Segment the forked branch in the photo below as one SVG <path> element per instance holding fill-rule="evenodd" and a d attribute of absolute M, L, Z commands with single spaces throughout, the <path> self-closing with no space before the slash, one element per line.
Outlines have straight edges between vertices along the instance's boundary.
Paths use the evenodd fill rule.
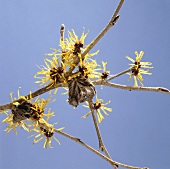
<path fill-rule="evenodd" d="M 113 166 L 119 166 L 130 169 L 150 169 L 146 167 L 143 168 L 131 166 L 117 162 L 113 160 L 110 158 L 109 158 L 98 151 L 94 149 L 90 146 L 82 141 L 78 138 L 72 136 L 59 130 L 55 129 L 54 131 L 59 134 L 64 136 L 65 137 L 66 137 L 76 142 L 85 147 L 102 158 L 108 162 Z"/>

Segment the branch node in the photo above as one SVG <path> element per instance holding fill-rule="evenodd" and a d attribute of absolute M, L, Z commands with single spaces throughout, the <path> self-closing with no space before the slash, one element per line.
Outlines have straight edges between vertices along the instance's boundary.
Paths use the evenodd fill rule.
<path fill-rule="evenodd" d="M 117 15 L 113 20 L 112 19 L 110 23 L 112 24 L 112 26 L 116 24 L 116 23 L 120 17 L 120 15 Z"/>

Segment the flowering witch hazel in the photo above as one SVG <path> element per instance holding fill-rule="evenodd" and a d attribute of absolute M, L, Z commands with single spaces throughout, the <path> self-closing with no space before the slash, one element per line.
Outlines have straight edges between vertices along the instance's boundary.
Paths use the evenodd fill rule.
<path fill-rule="evenodd" d="M 146 74 L 150 75 L 153 73 L 149 72 L 148 68 L 149 69 L 154 67 L 150 66 L 153 64 L 149 62 L 141 62 L 142 56 L 143 58 L 144 52 L 142 51 L 141 50 L 139 54 L 136 50 L 135 52 L 136 58 L 136 60 L 134 60 L 128 56 L 125 57 L 132 62 L 134 63 L 132 64 L 128 64 L 131 65 L 133 67 L 132 70 L 132 72 L 130 73 L 126 73 L 130 76 L 128 80 L 130 80 L 132 77 L 133 75 L 134 79 L 134 86 L 138 86 L 138 80 L 143 87 L 143 79 L 142 74 Z"/>
<path fill-rule="evenodd" d="M 48 120 L 41 119 L 39 120 L 38 120 L 36 124 L 34 123 L 33 123 L 28 126 L 33 127 L 32 130 L 33 131 L 37 133 L 38 134 L 34 134 L 29 137 L 35 136 L 34 137 L 34 142 L 32 143 L 37 143 L 43 139 L 45 138 L 44 146 L 43 147 L 45 148 L 50 147 L 48 148 L 52 148 L 51 142 L 52 144 L 52 139 L 54 139 L 59 145 L 60 143 L 56 137 L 55 138 L 54 133 L 55 127 L 54 129 L 54 124 L 50 124 L 47 122 Z M 60 128 L 56 129 L 59 131 L 64 129 L 64 127 L 62 127 Z"/>
<path fill-rule="evenodd" d="M 106 80 L 108 77 L 110 73 L 110 71 L 106 71 L 106 68 L 107 62 L 103 62 L 102 60 L 103 70 L 102 68 L 103 71 L 101 75 L 100 76 L 101 79 Z"/>
<path fill-rule="evenodd" d="M 91 57 L 98 54 L 99 51 L 90 54 L 88 53 L 82 58 L 82 53 L 86 50 L 89 45 L 84 44 L 87 33 L 85 35 L 84 31 L 79 39 L 74 30 L 73 30 L 68 33 L 68 38 L 60 39 L 59 45 L 61 49 L 50 48 L 53 52 L 45 55 L 49 57 L 44 60 L 45 65 L 39 66 L 40 69 L 34 77 L 38 80 L 35 83 L 39 84 L 39 87 L 43 85 L 46 86 L 55 88 L 55 85 L 60 84 L 63 88 L 68 87 L 68 94 L 69 96 L 68 101 L 71 106 L 77 107 L 81 103 L 92 99 L 96 93 L 95 87 L 92 82 L 92 80 L 101 79 L 106 79 L 110 71 L 106 72 L 106 62 L 102 62 L 103 68 L 98 64 L 96 60 Z M 45 138 L 44 147 L 52 147 L 51 142 L 53 137 L 59 144 L 59 142 L 54 136 L 55 129 L 53 124 L 51 124 L 48 122 L 51 117 L 54 116 L 54 112 L 46 109 L 47 104 L 50 102 L 51 96 L 46 100 L 42 98 L 33 99 L 31 92 L 29 96 L 21 96 L 18 90 L 18 98 L 13 99 L 11 93 L 12 104 L 11 109 L 11 113 L 4 111 L 2 112 L 8 116 L 3 120 L 3 123 L 7 123 L 8 125 L 5 130 L 7 133 L 13 129 L 17 134 L 17 127 L 20 126 L 28 132 L 35 132 L 34 137 L 34 144 Z M 104 117 L 100 111 L 100 109 L 107 115 L 106 111 L 112 111 L 104 106 L 110 102 L 103 104 L 101 100 L 96 97 L 96 103 L 94 103 L 94 109 L 96 110 L 99 123 L 103 120 Z M 68 76 L 67 72 L 71 67 L 76 67 Z M 75 66 L 75 61 L 79 58 L 79 63 Z M 54 93 L 55 95 L 58 89 L 57 86 Z M 64 128 L 60 128 L 56 130 L 61 130 Z M 45 113 L 46 110 L 49 113 Z"/>
<path fill-rule="evenodd" d="M 40 83 L 39 87 L 40 86 L 47 83 L 56 84 L 58 81 L 58 83 L 62 83 L 66 82 L 64 80 L 64 74 L 66 70 L 65 64 L 62 64 L 62 60 L 61 62 L 60 60 L 61 64 L 59 62 L 59 58 L 55 57 L 54 56 L 51 60 L 46 58 L 44 61 L 46 66 L 44 66 L 40 67 L 41 71 L 37 72 L 37 74 L 33 77 L 36 78 L 41 79 L 39 80 L 38 80 L 34 83 Z"/>
<path fill-rule="evenodd" d="M 125 0 L 120 0 L 119 4 L 116 9 L 111 19 L 107 25 L 95 39 L 90 44 L 85 44 L 85 41 L 88 34 L 83 31 L 80 37 L 76 34 L 74 30 L 68 31 L 68 37 L 64 37 L 65 26 L 62 24 L 60 31 L 60 36 L 58 48 L 52 48 L 50 53 L 45 54 L 44 65 L 40 65 L 38 71 L 34 77 L 36 79 L 35 83 L 42 88 L 26 96 L 21 96 L 18 90 L 18 98 L 13 98 L 11 92 L 11 103 L 0 106 L 0 114 L 4 114 L 6 117 L 1 122 L 8 124 L 5 130 L 8 134 L 12 129 L 17 135 L 17 128 L 19 127 L 30 133 L 30 137 L 34 137 L 33 143 L 37 143 L 44 139 L 44 148 L 48 147 L 52 148 L 52 141 L 55 140 L 59 145 L 60 143 L 54 135 L 56 133 L 60 134 L 79 143 L 106 160 L 116 169 L 119 167 L 131 168 L 140 168 L 122 164 L 112 160 L 102 140 L 98 124 L 100 124 L 109 113 L 112 112 L 112 108 L 106 106 L 112 101 L 105 102 L 101 99 L 98 98 L 95 85 L 102 85 L 129 90 L 144 90 L 170 93 L 168 89 L 159 87 L 155 88 L 151 87 L 138 87 L 138 83 L 143 86 L 143 74 L 151 75 L 152 73 L 148 70 L 153 67 L 151 62 L 142 62 L 144 51 L 139 52 L 135 51 L 136 58 L 134 59 L 128 56 L 125 57 L 131 61 L 130 68 L 111 77 L 110 71 L 106 69 L 107 62 L 102 61 L 100 65 L 94 57 L 99 54 L 99 50 L 92 53 L 88 53 L 92 49 L 111 27 L 115 25 L 120 16 L 118 13 L 124 1 Z M 63 127 L 55 129 L 55 123 L 50 123 L 51 118 L 55 116 L 55 112 L 53 112 L 46 106 L 51 102 L 51 98 L 55 95 L 55 98 L 59 88 L 63 88 L 67 90 L 68 97 L 67 102 L 72 106 L 76 107 L 85 102 L 83 106 L 89 109 L 87 112 L 82 118 L 87 118 L 91 113 L 92 116 L 99 142 L 99 150 L 105 152 L 106 156 L 97 151 L 79 139 L 61 131 L 65 128 Z M 128 72 L 129 77 L 128 80 L 134 77 L 134 86 L 127 86 L 109 82 L 121 75 L 122 75 Z M 49 91 L 47 99 L 40 97 L 41 94 L 47 93 Z M 54 93 L 50 92 L 55 89 Z"/>
<path fill-rule="evenodd" d="M 105 106 L 107 105 L 111 102 L 109 101 L 105 103 L 102 102 L 104 102 L 103 99 L 98 99 L 97 94 L 96 96 L 96 102 L 93 103 L 93 108 L 96 114 L 98 121 L 98 123 L 101 123 L 104 118 L 103 113 L 102 115 L 102 111 L 105 115 L 108 115 L 107 111 L 110 112 L 112 112 L 112 108 L 109 108 Z M 87 118 L 91 113 L 91 111 L 90 111 L 85 115 L 81 117 L 83 118 Z M 82 105 L 85 106 L 83 107 L 90 108 L 89 105 L 88 101 L 87 103 L 86 101 L 86 105 Z"/>
<path fill-rule="evenodd" d="M 79 78 L 80 79 L 85 79 L 83 80 L 90 83 L 90 80 L 94 79 L 99 78 L 100 72 L 98 71 L 102 70 L 96 60 L 90 58 L 93 57 L 91 56 L 97 55 L 99 51 L 89 54 L 88 52 L 83 59 L 81 55 L 84 51 L 85 51 L 88 45 L 85 45 L 84 42 L 87 35 L 88 34 L 83 32 L 80 38 L 80 40 L 77 35 L 76 35 L 74 30 L 68 32 L 68 38 L 67 38 L 63 40 L 60 39 L 60 41 L 59 45 L 62 49 L 58 49 L 52 48 L 53 52 L 45 55 L 53 57 L 51 59 L 49 58 L 44 60 L 45 64 L 45 66 L 38 66 L 41 70 L 35 74 L 34 78 L 38 79 L 35 83 L 39 84 L 39 86 L 46 85 L 53 86 L 57 84 L 61 84 L 66 86 L 70 86 L 70 81 L 77 82 Z M 75 66 L 75 70 L 68 77 L 67 72 L 67 71 L 74 66 Z M 75 65 L 75 62 L 78 58 L 80 61 L 79 65 Z M 77 104 L 72 104 L 77 106 L 80 101 L 77 101 Z M 56 93 L 58 89 L 56 88 L 55 94 Z M 69 93 L 73 93 L 75 92 L 71 92 Z"/>
<path fill-rule="evenodd" d="M 58 141 L 54 136 L 54 125 L 48 123 L 49 118 L 53 116 L 54 116 L 54 112 L 50 112 L 50 109 L 46 109 L 46 106 L 49 102 L 51 98 L 50 96 L 48 99 L 37 98 L 35 101 L 34 99 L 28 100 L 28 98 L 20 95 L 19 89 L 18 92 L 18 99 L 14 98 L 13 100 L 12 96 L 12 92 L 10 95 L 12 100 L 12 104 L 11 113 L 7 111 L 3 113 L 7 115 L 7 117 L 1 122 L 9 124 L 8 125 L 5 130 L 7 133 L 14 129 L 14 131 L 17 135 L 17 130 L 16 130 L 18 126 L 25 129 L 28 132 L 34 132 L 38 133 L 34 140 L 34 143 L 36 143 L 42 139 L 45 138 L 44 148 L 48 147 L 46 146 L 52 147 L 51 142 L 53 137 L 58 143 Z M 41 139 L 37 140 L 35 139 L 40 136 L 42 136 Z M 58 130 L 62 130 L 63 128 L 64 127 L 57 129 Z M 45 113 L 46 110 L 49 113 Z M 30 94 L 30 99 L 31 97 L 31 92 Z"/>
<path fill-rule="evenodd" d="M 36 81 L 35 83 L 41 86 L 47 87 L 47 91 L 55 89 L 54 95 L 57 91 L 59 86 L 68 89 L 68 98 L 67 100 L 70 105 L 77 107 L 81 103 L 85 102 L 87 104 L 83 106 L 91 110 L 85 115 L 81 118 L 87 118 L 91 113 L 93 110 L 100 124 L 104 118 L 104 115 L 108 115 L 108 112 L 112 112 L 112 109 L 106 106 L 111 102 L 109 101 L 105 103 L 103 100 L 98 98 L 96 94 L 96 90 L 94 84 L 95 80 L 107 81 L 110 71 L 106 69 L 107 62 L 102 61 L 102 65 L 100 65 L 94 57 L 99 51 L 89 54 L 82 55 L 84 51 L 88 48 L 90 44 L 85 45 L 85 39 L 89 33 L 82 33 L 79 39 L 74 30 L 68 32 L 68 38 L 61 37 L 59 43 L 59 49 L 51 48 L 52 52 L 45 55 L 49 58 L 44 59 L 45 65 L 39 66 L 40 70 L 35 74 Z M 37 143 L 45 138 L 44 148 L 48 147 L 52 147 L 52 140 L 54 140 L 60 144 L 56 137 L 54 135 L 55 131 L 59 131 L 64 129 L 63 127 L 55 129 L 54 124 L 49 124 L 49 119 L 54 116 L 55 113 L 50 110 L 46 108 L 49 103 L 51 99 L 51 92 L 49 93 L 50 95 L 48 99 L 44 99 L 39 97 L 36 99 L 32 99 L 32 94 L 25 96 L 21 96 L 18 89 L 18 98 L 12 98 L 12 93 L 10 94 L 12 102 L 10 109 L 11 113 L 5 110 L 1 110 L 0 112 L 5 114 L 7 116 L 2 122 L 8 124 L 5 131 L 8 133 L 13 129 L 17 135 L 17 127 L 19 126 L 24 129 L 28 132 L 34 132 L 34 143 Z M 132 67 L 132 71 L 129 75 L 129 79 L 134 78 L 134 86 L 138 86 L 138 80 L 142 86 L 143 85 L 142 80 L 143 82 L 142 74 L 151 74 L 148 69 L 152 67 L 150 62 L 141 62 L 144 52 L 142 51 L 139 53 L 135 51 L 136 59 L 134 60 L 128 56 L 126 58 L 133 63 L 129 65 Z M 92 101 L 92 107 L 89 106 L 89 101 Z M 93 101 L 95 94 L 95 101 Z M 77 60 L 79 61 L 77 64 Z"/>

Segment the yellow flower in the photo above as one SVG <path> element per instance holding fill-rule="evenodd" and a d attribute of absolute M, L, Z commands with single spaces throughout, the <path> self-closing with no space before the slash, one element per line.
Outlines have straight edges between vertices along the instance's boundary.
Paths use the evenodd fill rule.
<path fill-rule="evenodd" d="M 46 115 L 44 112 L 46 108 L 46 106 L 50 101 L 51 97 L 50 97 L 46 100 L 42 98 L 39 98 L 34 101 L 32 101 L 32 106 L 30 107 L 31 111 L 31 113 L 29 117 L 29 119 L 36 122 L 37 121 L 45 116 L 45 117 L 49 117 L 53 116 L 54 113 L 50 113 L 50 111 L 48 108 L 48 112 Z"/>
<path fill-rule="evenodd" d="M 62 83 L 64 82 L 64 78 L 65 68 L 66 68 L 65 64 L 61 64 L 63 63 L 56 57 L 54 57 L 50 60 L 51 59 L 45 59 L 45 63 L 46 67 L 44 66 L 40 67 L 38 67 L 42 70 L 38 72 L 37 73 L 34 77 L 35 78 L 41 79 L 35 82 L 36 83 L 40 83 L 39 87 L 40 86 L 47 83 L 49 84 L 51 83 L 52 85 L 58 83 Z"/>
<path fill-rule="evenodd" d="M 76 57 L 80 56 L 81 54 L 84 50 L 84 41 L 87 35 L 87 32 L 86 34 L 83 32 L 80 38 L 80 40 L 73 29 L 72 31 L 68 31 L 68 38 L 66 38 L 63 40 L 60 39 L 60 41 L 59 45 L 61 48 L 61 50 L 56 50 L 58 49 L 50 48 L 55 52 L 51 53 L 45 55 L 48 56 L 57 57 L 61 59 L 63 63 L 62 63 L 65 67 L 65 68 L 69 67 L 68 68 L 74 65 L 74 60 L 75 62 Z"/>
<path fill-rule="evenodd" d="M 101 68 L 100 67 L 97 63 L 96 60 L 90 59 L 86 59 L 86 57 L 83 61 L 80 57 L 79 71 L 81 75 L 87 78 L 91 79 L 95 79 L 99 77 L 101 73 L 99 71 L 103 69 Z"/>
<path fill-rule="evenodd" d="M 65 43 L 64 50 L 66 51 L 70 51 L 74 56 L 78 56 L 81 52 L 82 48 L 83 50 L 84 45 L 84 41 L 88 33 L 85 34 L 83 30 L 83 32 L 80 38 L 80 41 L 74 30 L 70 31 L 68 33 L 68 38 L 65 39 Z M 61 44 L 61 48 L 63 49 L 63 47 Z"/>
<path fill-rule="evenodd" d="M 44 119 L 40 119 L 36 125 L 34 125 L 33 131 L 37 132 L 38 134 L 31 135 L 34 136 L 34 142 L 32 143 L 37 143 L 43 139 L 45 138 L 45 140 L 43 148 L 48 148 L 46 147 L 52 148 L 51 143 L 53 138 L 59 145 L 60 143 L 56 138 L 54 135 L 54 129 L 55 131 L 54 125 L 50 124 L 45 120 Z M 60 130 L 65 129 L 63 127 L 56 130 Z"/>
<path fill-rule="evenodd" d="M 100 77 L 100 78 L 104 80 L 107 79 L 108 75 L 109 77 L 110 71 L 106 71 L 106 68 L 107 62 L 103 62 L 102 60 L 103 70 L 103 72 Z"/>
<path fill-rule="evenodd" d="M 103 100 L 102 99 L 98 99 L 97 94 L 96 97 L 96 101 L 97 102 L 93 103 L 93 108 L 96 112 L 96 115 L 99 123 L 101 123 L 104 118 L 103 113 L 102 115 L 102 111 L 105 115 L 107 115 L 109 114 L 105 111 L 112 112 L 112 109 L 105 106 L 111 102 L 109 100 L 107 103 L 103 104 Z M 84 118 L 88 117 L 91 113 L 91 111 L 90 111 L 85 115 L 81 117 Z M 88 102 L 85 103 L 88 105 L 83 105 L 84 107 L 89 108 Z"/>
<path fill-rule="evenodd" d="M 61 48 L 61 50 L 58 50 L 53 48 L 51 49 L 55 52 L 51 53 L 45 55 L 48 56 L 56 57 L 60 58 L 62 61 L 62 63 L 65 67 L 67 69 L 70 67 L 74 66 L 75 61 L 77 58 L 78 56 L 81 60 L 81 54 L 85 51 L 88 46 L 84 44 L 85 39 L 88 33 L 85 34 L 83 30 L 81 37 L 80 36 L 80 40 L 73 29 L 72 31 L 68 31 L 68 38 L 66 38 L 63 40 L 60 39 L 60 41 L 59 45 Z M 86 59 L 95 55 L 98 54 L 98 50 L 97 52 L 90 54 L 86 54 L 85 59 Z"/>
<path fill-rule="evenodd" d="M 146 74 L 151 75 L 152 73 L 148 71 L 150 70 L 145 70 L 145 69 L 152 68 L 154 67 L 150 66 L 153 64 L 149 62 L 141 62 L 141 60 L 144 54 L 144 52 L 142 51 L 139 53 L 136 51 L 135 50 L 136 60 L 134 60 L 128 56 L 125 57 L 132 62 L 134 63 L 132 64 L 128 64 L 131 65 L 133 68 L 131 73 L 126 73 L 129 74 L 130 77 L 128 79 L 129 81 L 132 77 L 133 75 L 134 77 L 134 86 L 138 86 L 138 80 L 143 87 L 143 79 L 142 74 Z M 144 69 L 140 69 L 143 68 L 144 68 Z"/>

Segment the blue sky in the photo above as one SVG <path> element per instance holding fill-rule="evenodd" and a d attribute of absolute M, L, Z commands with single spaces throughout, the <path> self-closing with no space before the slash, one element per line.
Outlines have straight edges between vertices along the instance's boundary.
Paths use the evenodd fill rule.
<path fill-rule="evenodd" d="M 115 10 L 118 0 L 96 1 L 91 1 L 65 0 L 61 1 L 51 0 L 21 0 L 4 1 L 0 0 L 0 56 L 1 60 L 0 65 L 0 104 L 4 104 L 10 102 L 9 94 L 12 92 L 17 96 L 17 89 L 21 86 L 21 94 L 24 95 L 28 94 L 30 90 L 34 91 L 38 89 L 35 81 L 34 76 L 39 69 L 36 65 L 42 65 L 45 58 L 44 54 L 49 52 L 51 47 L 58 48 L 59 36 L 59 30 L 62 23 L 66 25 L 66 31 L 74 29 L 79 36 L 84 29 L 89 32 L 85 42 L 86 44 L 90 43 L 105 26 Z M 110 154 L 114 160 L 131 165 L 142 167 L 149 167 L 153 169 L 169 169 L 170 153 L 170 120 L 169 95 L 159 93 L 128 91 L 106 87 L 101 90 L 98 86 L 98 96 L 106 101 L 111 100 L 110 106 L 114 110 L 105 119 L 100 126 L 101 133 L 105 144 Z M 166 0 L 146 0 L 140 1 L 132 0 L 125 2 L 120 12 L 121 17 L 117 23 L 104 37 L 95 47 L 92 51 L 100 50 L 99 55 L 95 57 L 97 61 L 107 61 L 111 74 L 115 74 L 128 68 L 129 61 L 124 56 L 128 56 L 135 58 L 134 51 L 145 51 L 143 61 L 149 61 L 153 63 L 152 76 L 144 76 L 144 86 L 162 86 L 170 89 L 169 71 L 170 71 L 169 65 L 170 59 L 169 53 L 170 45 L 170 1 Z M 105 168 L 110 169 L 113 167 L 102 159 L 83 147 L 59 135 L 55 135 L 61 142 L 60 147 L 57 143 L 53 142 L 53 149 L 43 149 L 43 142 L 33 145 L 33 138 L 28 138 L 29 134 L 22 130 L 18 129 L 18 136 L 11 132 L 7 134 L 3 131 L 7 125 L 1 123 L 0 138 L 0 168 L 10 169 L 14 168 L 21 169 L 47 169 L 60 168 L 65 169 L 76 168 L 87 169 Z M 88 112 L 81 105 L 75 109 L 66 103 L 67 96 L 61 96 L 62 89 L 56 96 L 57 100 L 48 106 L 56 113 L 53 121 L 58 122 L 58 127 L 65 126 L 65 132 L 81 139 L 96 149 L 98 149 L 98 142 L 93 123 L 91 118 L 81 119 L 80 117 Z M 128 85 L 133 85 L 133 81 L 127 82 L 128 75 L 124 75 L 112 82 Z M 5 116 L 1 115 L 1 122 Z"/>

